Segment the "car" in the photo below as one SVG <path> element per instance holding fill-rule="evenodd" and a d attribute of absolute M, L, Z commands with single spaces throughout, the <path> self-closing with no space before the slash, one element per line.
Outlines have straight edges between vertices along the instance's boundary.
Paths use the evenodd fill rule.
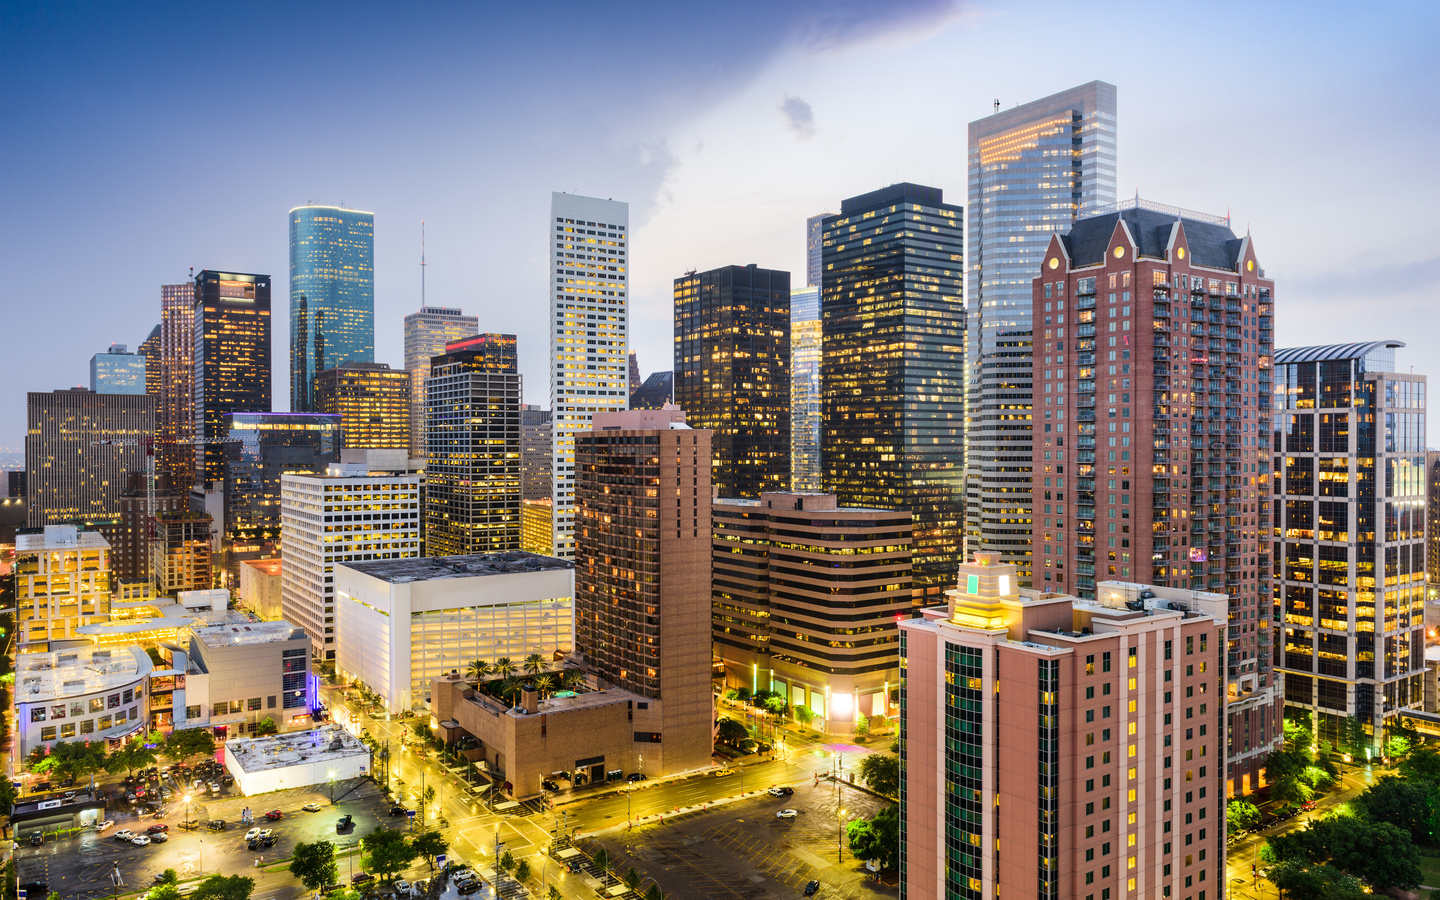
<path fill-rule="evenodd" d="M 262 840 L 271 838 L 274 833 L 273 829 L 266 828 L 261 830 L 258 835 L 258 838 Z"/>
<path fill-rule="evenodd" d="M 159 833 L 168 832 L 169 828 L 168 824 L 159 823 L 149 826 L 146 830 L 147 833 L 153 835 Z"/>
<path fill-rule="evenodd" d="M 135 845 L 139 845 L 143 846 L 151 843 L 150 837 L 143 834 L 133 836 L 131 843 Z"/>
<path fill-rule="evenodd" d="M 542 783 L 542 788 L 554 792 L 558 792 L 560 789 L 557 783 L 551 780 L 544 780 Z"/>
<path fill-rule="evenodd" d="M 221 831 L 226 830 L 227 824 L 224 820 L 220 820 L 211 820 L 205 823 L 207 828 L 213 831 Z"/>
<path fill-rule="evenodd" d="M 715 774 L 716 777 L 725 777 L 735 775 L 735 770 L 728 768 L 724 768 L 716 771 Z"/>
<path fill-rule="evenodd" d="M 646 780 L 646 776 L 641 773 L 633 773 L 628 775 L 626 780 L 629 782 L 638 782 Z"/>
<path fill-rule="evenodd" d="M 71 776 L 60 781 L 60 787 L 72 787 L 77 783 L 75 777 Z"/>
<path fill-rule="evenodd" d="M 805 896 L 812 896 L 817 892 L 820 886 L 820 882 L 817 880 L 811 880 L 806 884 L 803 892 Z"/>
<path fill-rule="evenodd" d="M 220 780 L 221 784 L 225 786 L 229 786 L 233 785 L 235 780 L 233 776 L 227 774 L 222 776 Z"/>
<path fill-rule="evenodd" d="M 770 788 L 767 792 L 770 796 L 777 797 L 781 797 L 793 795 L 795 789 L 788 787 L 779 786 Z"/>
<path fill-rule="evenodd" d="M 260 829 L 256 827 L 248 830 L 245 834 L 243 839 L 248 842 L 257 838 L 260 833 Z"/>
<path fill-rule="evenodd" d="M 44 836 L 43 832 L 37 831 L 31 834 L 29 843 L 33 846 L 37 846 L 44 843 Z"/>
<path fill-rule="evenodd" d="M 798 811 L 794 809 L 784 809 L 777 812 L 776 817 L 779 819 L 790 819 L 794 818 L 798 815 Z"/>
<path fill-rule="evenodd" d="M 475 879 L 474 873 L 467 869 L 462 869 L 452 873 L 451 879 L 457 886 L 474 881 Z"/>
<path fill-rule="evenodd" d="M 135 837 L 134 832 L 128 829 L 115 832 L 112 836 L 113 840 L 129 842 Z"/>
<path fill-rule="evenodd" d="M 102 832 L 113 826 L 114 824 L 113 820 L 104 820 L 95 823 L 93 827 L 96 832 Z"/>
<path fill-rule="evenodd" d="M 374 880 L 374 876 L 372 874 L 364 872 L 359 872 L 351 876 L 351 882 L 353 885 L 364 884 Z"/>
<path fill-rule="evenodd" d="M 48 791 L 52 788 L 51 783 L 47 781 L 41 781 L 34 785 L 32 789 L 32 793 L 36 793 Z"/>
<path fill-rule="evenodd" d="M 264 816 L 267 820 L 274 821 L 283 818 L 283 812 L 279 810 L 273 810 L 264 814 Z"/>
<path fill-rule="evenodd" d="M 353 822 L 353 817 L 348 814 L 342 816 L 337 820 L 336 827 L 337 833 L 343 833 L 346 829 L 350 828 Z"/>
<path fill-rule="evenodd" d="M 389 817 L 401 817 L 407 815 L 407 811 L 402 805 L 393 805 L 389 811 Z"/>
<path fill-rule="evenodd" d="M 471 880 L 457 884 L 457 892 L 462 895 L 467 895 L 479 890 L 481 883 L 477 880 Z"/>
<path fill-rule="evenodd" d="M 219 793 L 221 789 L 220 784 L 216 781 L 211 781 L 209 784 L 209 788 L 212 793 Z"/>
<path fill-rule="evenodd" d="M 411 892 L 411 888 L 410 884 L 402 879 L 393 882 L 394 892 L 397 898 L 408 898 Z"/>
<path fill-rule="evenodd" d="M 317 812 L 321 810 L 321 804 L 314 802 L 306 803 L 302 808 L 302 810 L 308 812 Z"/>
<path fill-rule="evenodd" d="M 160 832 L 149 836 L 153 843 L 162 843 L 168 841 L 168 833 L 164 832 Z"/>

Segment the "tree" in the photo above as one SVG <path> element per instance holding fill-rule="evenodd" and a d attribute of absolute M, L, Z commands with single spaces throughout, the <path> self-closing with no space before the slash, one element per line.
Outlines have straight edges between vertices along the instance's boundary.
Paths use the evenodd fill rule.
<path fill-rule="evenodd" d="M 1276 799 L 1292 802 L 1304 802 L 1313 798 L 1316 792 L 1329 786 L 1336 776 L 1334 768 L 1327 758 L 1315 760 L 1308 751 L 1296 749 L 1283 749 L 1272 752 L 1266 759 L 1266 779 L 1272 783 L 1271 794 Z"/>
<path fill-rule="evenodd" d="M 631 892 L 637 891 L 642 882 L 642 878 L 636 870 L 632 867 L 622 876 L 621 881 Z"/>
<path fill-rule="evenodd" d="M 492 668 L 492 672 L 508 679 L 518 671 L 517 667 L 509 657 L 502 657 L 497 660 Z"/>
<path fill-rule="evenodd" d="M 523 661 L 523 668 L 526 673 L 533 675 L 537 674 L 547 668 L 547 661 L 543 655 L 537 652 L 532 652 L 525 657 Z"/>
<path fill-rule="evenodd" d="M 189 895 L 191 900 L 249 900 L 254 887 L 254 879 L 238 875 L 226 876 L 217 874 L 209 877 L 200 882 Z"/>
<path fill-rule="evenodd" d="M 803 726 L 808 727 L 811 722 L 815 717 L 814 711 L 807 706 L 799 706 L 794 708 L 794 713 L 797 721 Z"/>
<path fill-rule="evenodd" d="M 742 723 L 736 720 L 728 718 L 721 718 L 718 723 L 716 741 L 738 747 L 741 741 L 748 739 L 749 735 L 748 731 Z"/>
<path fill-rule="evenodd" d="M 1358 717 L 1350 716 L 1344 722 L 1340 743 L 1345 752 L 1355 757 L 1361 757 L 1366 755 L 1371 746 L 1371 741 Z"/>
<path fill-rule="evenodd" d="M 206 728 L 175 730 L 165 739 L 164 746 L 165 755 L 179 762 L 184 762 L 197 755 L 213 756 L 216 747 L 213 734 Z"/>
<path fill-rule="evenodd" d="M 1287 748 L 1291 749 L 1310 750 L 1313 746 L 1313 719 L 1309 711 L 1292 708 L 1287 708 L 1283 723 L 1285 743 Z"/>
<path fill-rule="evenodd" d="M 478 681 L 490 673 L 491 669 L 490 665 L 483 659 L 476 659 L 469 663 L 467 670 L 467 677 L 472 680 Z"/>
<path fill-rule="evenodd" d="M 175 885 L 179 882 L 178 871 L 172 868 L 167 868 L 161 874 L 160 881 L 156 883 Z"/>
<path fill-rule="evenodd" d="M 1247 800 L 1237 799 L 1229 802 L 1227 809 L 1227 827 L 1230 834 L 1247 831 L 1257 825 L 1260 820 L 1260 813 L 1255 804 Z"/>
<path fill-rule="evenodd" d="M 13 783 L 8 777 L 4 778 L 0 778 L 0 815 L 9 815 L 19 798 L 18 792 Z"/>
<path fill-rule="evenodd" d="M 363 850 L 369 857 L 372 870 L 387 879 L 402 870 L 414 860 L 418 853 L 401 832 L 381 828 L 373 831 L 361 838 L 360 844 Z"/>
<path fill-rule="evenodd" d="M 577 669 L 569 669 L 562 673 L 560 679 L 560 684 L 563 689 L 568 690 L 578 690 L 586 685 L 585 676 L 583 672 Z"/>
<path fill-rule="evenodd" d="M 546 900 L 564 900 L 559 890 L 553 885 L 551 885 L 546 896 Z"/>
<path fill-rule="evenodd" d="M 789 705 L 781 696 L 772 696 L 765 700 L 764 706 L 767 711 L 777 716 L 785 714 L 788 709 Z"/>
<path fill-rule="evenodd" d="M 1289 900 L 1367 900 L 1368 896 L 1358 880 L 1328 865 L 1309 865 L 1296 861 L 1287 861 L 1276 865 L 1266 876 Z"/>
<path fill-rule="evenodd" d="M 596 851 L 592 859 L 593 863 L 601 872 L 603 877 L 609 870 L 610 860 L 607 852 L 603 847 Z"/>
<path fill-rule="evenodd" d="M 868 716 L 861 715 L 856 721 L 854 730 L 857 737 L 862 737 L 867 736 L 870 732 L 870 722 Z"/>
<path fill-rule="evenodd" d="M 898 797 L 899 779 L 899 758 L 890 754 L 871 753 L 862 758 L 859 767 L 861 777 L 872 790 L 889 797 Z"/>
<path fill-rule="evenodd" d="M 1362 818 L 1338 816 L 1310 823 L 1306 829 L 1272 837 L 1267 842 L 1272 858 L 1279 862 L 1295 860 L 1303 863 L 1326 864 L 1368 882 L 1373 888 L 1383 891 L 1395 888 L 1410 890 L 1418 886 L 1421 875 L 1419 854 L 1406 831 L 1389 823 L 1367 821 Z M 1384 853 L 1377 853 L 1375 848 L 1384 848 Z"/>
<path fill-rule="evenodd" d="M 160 882 L 156 884 L 149 892 L 144 895 L 144 900 L 182 900 L 182 895 L 177 884 Z"/>
<path fill-rule="evenodd" d="M 164 735 L 157 731 L 153 731 L 135 738 L 107 756 L 104 769 L 111 774 L 119 774 L 122 770 L 128 776 L 138 769 L 149 767 L 156 762 L 159 754 L 159 748 L 165 740 Z"/>
<path fill-rule="evenodd" d="M 278 728 L 272 717 L 267 716 L 259 721 L 256 725 L 254 733 L 257 736 L 263 736 L 274 735 L 278 733 Z"/>
<path fill-rule="evenodd" d="M 447 852 L 449 846 L 447 840 L 437 831 L 426 831 L 414 837 L 412 845 L 417 852 L 426 857 L 430 870 L 434 871 L 434 858 Z"/>
<path fill-rule="evenodd" d="M 554 693 L 556 686 L 556 678 L 551 674 L 547 673 L 539 676 L 534 682 L 537 689 L 542 697 L 550 696 Z"/>
<path fill-rule="evenodd" d="M 1360 794 L 1352 803 L 1372 822 L 1388 822 L 1406 831 L 1414 843 L 1430 843 L 1437 824 L 1437 794 L 1435 786 L 1426 780 L 1410 781 L 1387 775 Z"/>
<path fill-rule="evenodd" d="M 881 869 L 892 870 L 898 867 L 900 848 L 899 841 L 900 827 L 898 806 L 893 805 L 881 810 L 869 821 L 875 834 L 874 859 L 878 860 Z"/>
<path fill-rule="evenodd" d="M 664 895 L 657 883 L 652 883 L 647 889 L 644 895 L 644 900 L 664 900 Z M 558 896 L 550 900 L 559 900 Z"/>
<path fill-rule="evenodd" d="M 297 843 L 294 848 L 292 861 L 289 866 L 289 872 L 299 880 L 308 890 L 317 891 L 327 885 L 335 883 L 339 877 L 334 855 L 334 845 L 326 841 L 318 841 L 313 843 Z"/>
<path fill-rule="evenodd" d="M 501 856 L 498 862 L 498 867 L 504 872 L 508 874 L 515 868 L 516 861 L 511 851 L 506 850 Z"/>
<path fill-rule="evenodd" d="M 50 772 L 62 779 L 79 779 L 103 768 L 105 764 L 105 746 L 103 742 L 76 741 L 67 741 L 56 744 L 51 751 L 30 765 L 30 771 L 37 773 Z"/>
<path fill-rule="evenodd" d="M 1399 764 L 1398 769 L 1401 777 L 1408 780 L 1421 779 L 1440 785 L 1440 752 L 1429 746 L 1421 746 L 1416 748 Z"/>
<path fill-rule="evenodd" d="M 522 884 L 530 879 L 531 875 L 531 867 L 527 860 L 521 859 L 516 864 L 514 874 L 515 879 Z"/>
<path fill-rule="evenodd" d="M 869 820 L 857 818 L 846 824 L 846 833 L 850 850 L 857 859 L 868 861 L 878 859 L 880 853 L 876 831 Z"/>

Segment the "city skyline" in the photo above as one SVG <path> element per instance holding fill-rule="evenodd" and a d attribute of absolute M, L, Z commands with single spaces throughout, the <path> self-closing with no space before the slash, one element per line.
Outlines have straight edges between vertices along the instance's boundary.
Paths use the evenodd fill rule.
<path fill-rule="evenodd" d="M 1425 372 L 1440 349 L 1432 283 L 1440 262 L 1414 226 L 1437 178 L 1419 159 L 1438 126 L 1408 109 L 1434 107 L 1436 63 L 1423 40 L 1437 14 L 1428 7 L 1391 8 L 1348 26 L 1323 13 L 1296 24 L 1276 10 L 1248 11 L 1252 26 L 1237 36 L 1216 17 L 1190 37 L 1226 46 L 1240 59 L 1266 54 L 1267 64 L 1155 82 L 1139 57 L 1104 61 L 1038 60 L 1018 72 L 1008 62 L 1025 20 L 1054 6 L 1036 2 L 1020 12 L 931 2 L 889 5 L 883 12 L 746 9 L 745 15 L 691 10 L 604 25 L 636 58 L 620 107 L 600 126 L 599 150 L 577 159 L 554 124 L 506 140 L 475 162 L 470 131 L 489 119 L 529 124 L 528 99 L 568 78 L 549 54 L 573 52 L 582 24 L 530 61 L 503 52 L 470 73 L 487 81 L 488 65 L 509 67 L 512 90 L 481 92 L 449 116 L 426 117 L 429 106 L 455 100 L 440 83 L 446 62 L 427 62 L 408 76 L 423 39 L 442 50 L 487 24 L 477 12 L 442 30 L 424 15 L 394 28 L 341 23 L 361 51 L 394 33 L 399 49 L 359 85 L 324 78 L 319 86 L 341 111 L 377 102 L 376 115 L 404 140 L 386 135 L 309 160 L 277 137 L 155 151 L 139 136 L 213 92 L 244 113 L 282 119 L 297 102 L 277 89 L 327 58 L 289 52 L 306 19 L 261 50 L 278 64 L 264 78 L 212 72 L 202 85 L 170 85 L 151 52 L 183 26 L 156 13 L 100 27 L 103 16 L 61 40 L 79 22 L 12 13 L 4 72 L 15 93 L 33 98 L 6 110 L 7 133 L 32 135 L 33 143 L 13 142 L 4 183 L 10 213 L 0 227 L 9 296 L 47 296 L 48 304 L 10 304 L 14 327 L 34 330 L 47 305 L 77 310 L 71 334 L 81 353 L 55 354 L 20 347 L 6 368 L 19 389 L 0 399 L 0 443 L 17 447 L 23 428 L 23 393 L 82 384 L 89 355 L 112 343 L 139 344 L 155 320 L 154 285 L 182 282 L 187 267 L 227 266 L 250 272 L 286 272 L 286 210 L 311 200 L 376 209 L 376 360 L 401 365 L 401 318 L 419 306 L 420 220 L 429 220 L 428 302 L 467 307 L 486 330 L 518 333 L 532 401 L 544 403 L 546 250 L 538 239 L 550 189 L 631 202 L 634 238 L 631 347 L 652 361 L 669 356 L 670 286 L 681 273 L 739 259 L 803 272 L 806 217 L 846 196 L 904 179 L 937 185 L 958 199 L 964 188 L 963 129 L 1000 99 L 1002 110 L 1096 78 L 1118 86 L 1128 112 L 1119 125 L 1118 195 L 1184 196 L 1193 207 L 1231 215 L 1236 233 L 1251 225 L 1267 234 L 1267 264 L 1302 314 L 1279 323 L 1278 346 L 1327 343 L 1335 330 L 1359 330 L 1377 302 L 1392 314 L 1415 316 L 1412 363 Z M 863 54 L 905 61 L 940 87 L 898 100 L 905 113 L 934 110 L 937 138 L 904 147 L 866 130 L 863 114 L 884 88 L 828 85 L 822 71 Z M 653 38 L 681 26 L 735 28 L 740 20 L 772 31 L 740 58 L 682 55 Z M 1344 203 L 1313 187 L 1357 158 L 1386 159 Z M 288 308 L 276 307 L 272 382 L 277 410 L 288 400 Z M 57 271 L 65 243 L 52 240 L 62 209 L 71 239 L 88 248 L 75 277 L 41 287 L 42 271 Z M 95 65 L 113 73 L 88 101 L 118 111 L 93 118 L 86 105 L 59 100 L 75 78 L 92 81 Z M 1178 131 L 1216 118 L 1243 138 L 1208 148 L 1175 140 Z M 224 217 L 176 215 L 184 199 L 214 188 L 234 196 Z M 1340 249 L 1324 241 L 1318 224 L 1341 216 L 1373 223 Z M 1170 28 L 1183 13 L 1149 10 L 1129 33 Z M 471 215 L 477 196 L 517 213 L 513 222 Z M 121 113 L 139 118 L 115 144 L 94 140 Z M 1077 25 L 1076 40 L 1114 35 L 1118 19 Z M 756 122 L 766 138 L 744 147 L 731 126 L 740 119 Z M 539 22 L 518 10 L 506 13 L 519 36 L 538 34 Z M 412 109 L 407 98 L 412 77 L 434 86 L 430 98 Z M 1187 95 L 1184 115 L 1165 110 L 1172 93 Z M 89 287 L 102 273 L 107 302 L 100 305 Z M 478 267 L 497 272 L 479 283 L 469 277 Z M 84 209 L 63 201 L 84 192 Z M 1322 139 L 1311 123 L 1331 121 Z M 374 97 L 372 80 L 391 86 Z"/>

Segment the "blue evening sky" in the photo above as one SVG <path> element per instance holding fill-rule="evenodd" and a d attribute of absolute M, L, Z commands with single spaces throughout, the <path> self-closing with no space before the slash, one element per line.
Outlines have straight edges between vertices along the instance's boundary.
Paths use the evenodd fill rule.
<path fill-rule="evenodd" d="M 376 360 L 402 364 L 401 318 L 419 306 L 420 221 L 428 222 L 428 300 L 479 314 L 482 329 L 519 334 L 527 401 L 547 404 L 547 208 L 551 189 L 631 202 L 633 344 L 644 372 L 671 368 L 671 280 L 688 269 L 752 262 L 803 274 L 804 217 L 899 179 L 937 185 L 964 204 L 966 125 L 1000 101 L 1006 107 L 1097 78 L 1119 87 L 1119 193 L 1233 217 L 1236 231 L 1251 229 L 1262 264 L 1276 280 L 1278 345 L 1401 338 L 1400 366 L 1440 376 L 1440 255 L 1432 238 L 1440 193 L 1440 5 L 1432 3 L 1139 3 L 749 0 L 731 3 L 500 3 L 0 4 L 0 465 L 24 439 L 24 393 L 87 383 L 89 357 L 115 341 L 136 346 L 159 319 L 159 287 L 205 267 L 274 275 L 276 409 L 287 406 L 288 208 L 307 202 L 339 203 L 376 212 Z"/>

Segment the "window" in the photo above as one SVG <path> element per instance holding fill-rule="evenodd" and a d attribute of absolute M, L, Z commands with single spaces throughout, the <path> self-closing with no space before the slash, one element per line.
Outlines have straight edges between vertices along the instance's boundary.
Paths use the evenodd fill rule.
<path fill-rule="evenodd" d="M 262 707 L 262 702 L 261 698 L 257 697 L 255 698 L 251 698 L 247 700 L 247 710 L 254 711 L 260 710 Z"/>
<path fill-rule="evenodd" d="M 185 707 L 185 714 L 187 719 L 198 719 L 201 715 L 201 707 L 198 705 L 194 705 Z"/>
<path fill-rule="evenodd" d="M 57 730 L 56 726 L 47 726 L 41 729 L 41 741 L 52 741 L 56 739 L 56 734 Z"/>

